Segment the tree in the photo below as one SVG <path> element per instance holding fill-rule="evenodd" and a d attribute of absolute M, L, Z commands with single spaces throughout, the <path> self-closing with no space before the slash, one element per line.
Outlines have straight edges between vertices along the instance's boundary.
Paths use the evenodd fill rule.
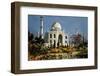
<path fill-rule="evenodd" d="M 28 32 L 28 41 L 32 41 L 33 40 L 34 36 L 32 33 Z"/>
<path fill-rule="evenodd" d="M 71 43 L 74 44 L 75 47 L 87 47 L 88 45 L 88 41 L 85 37 L 80 34 L 75 34 L 71 36 Z"/>
<path fill-rule="evenodd" d="M 35 37 L 35 39 L 36 43 L 41 44 L 43 45 L 45 41 L 43 41 L 45 40 L 40 37 Z"/>
<path fill-rule="evenodd" d="M 79 46 L 82 42 L 82 35 L 80 34 L 75 34 L 71 36 L 71 43 L 75 45 L 73 46 Z"/>

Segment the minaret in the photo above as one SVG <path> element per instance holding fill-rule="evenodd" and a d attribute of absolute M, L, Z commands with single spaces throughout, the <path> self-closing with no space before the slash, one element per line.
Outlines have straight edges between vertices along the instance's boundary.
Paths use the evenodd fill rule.
<path fill-rule="evenodd" d="M 37 35 L 39 39 L 39 35 L 40 35 L 38 31 L 37 34 Z"/>
<path fill-rule="evenodd" d="M 41 16 L 40 19 L 40 35 L 42 39 L 44 38 L 43 35 L 43 16 Z"/>

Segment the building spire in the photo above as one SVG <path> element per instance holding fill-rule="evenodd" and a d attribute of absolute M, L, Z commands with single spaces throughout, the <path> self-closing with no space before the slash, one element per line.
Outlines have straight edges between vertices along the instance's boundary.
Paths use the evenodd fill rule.
<path fill-rule="evenodd" d="M 43 20 L 43 16 L 40 16 L 40 36 L 43 40 L 44 37 L 43 36 L 43 24 L 44 26 Z"/>

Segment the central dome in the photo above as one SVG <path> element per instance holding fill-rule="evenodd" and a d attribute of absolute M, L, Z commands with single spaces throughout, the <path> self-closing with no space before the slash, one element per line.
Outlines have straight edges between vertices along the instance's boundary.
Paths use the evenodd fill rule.
<path fill-rule="evenodd" d="M 61 24 L 58 22 L 54 22 L 51 28 L 51 30 L 61 30 Z"/>

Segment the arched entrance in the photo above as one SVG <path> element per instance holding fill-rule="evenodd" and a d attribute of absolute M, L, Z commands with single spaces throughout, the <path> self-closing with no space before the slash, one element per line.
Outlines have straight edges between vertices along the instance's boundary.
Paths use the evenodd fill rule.
<path fill-rule="evenodd" d="M 62 40 L 62 36 L 61 33 L 58 37 L 58 46 L 61 46 L 63 41 Z"/>

